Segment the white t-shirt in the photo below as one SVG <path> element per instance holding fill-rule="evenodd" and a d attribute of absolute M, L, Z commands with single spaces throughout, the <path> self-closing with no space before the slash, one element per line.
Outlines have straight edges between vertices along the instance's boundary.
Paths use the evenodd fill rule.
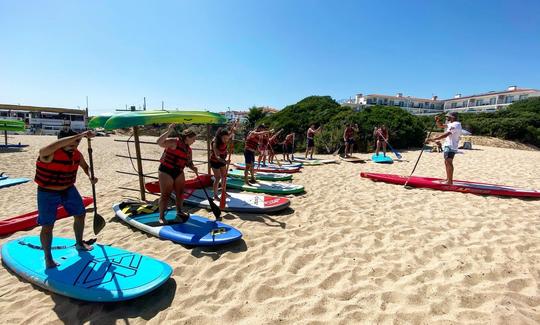
<path fill-rule="evenodd" d="M 444 146 L 448 146 L 451 150 L 457 151 L 458 149 L 460 137 L 462 133 L 462 127 L 460 122 L 456 121 L 448 123 L 446 125 L 445 133 L 449 132 L 452 133 L 445 138 Z"/>

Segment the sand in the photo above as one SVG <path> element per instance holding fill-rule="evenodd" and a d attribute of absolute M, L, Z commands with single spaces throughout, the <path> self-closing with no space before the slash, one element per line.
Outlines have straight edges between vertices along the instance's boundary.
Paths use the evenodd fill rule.
<path fill-rule="evenodd" d="M 342 163 L 338 165 L 310 166 L 294 176 L 294 183 L 305 185 L 307 194 L 292 197 L 291 209 L 276 215 L 226 214 L 223 221 L 243 231 L 243 241 L 218 249 L 189 248 L 149 236 L 118 221 L 111 209 L 112 204 L 128 197 L 137 198 L 137 193 L 117 188 L 138 186 L 136 177 L 117 174 L 116 170 L 133 171 L 129 160 L 114 157 L 116 153 L 126 154 L 126 145 L 111 138 L 95 138 L 93 143 L 98 184 L 98 209 L 108 222 L 98 239 L 102 242 L 162 259 L 175 269 L 171 280 L 154 292 L 133 301 L 114 304 L 86 303 L 47 292 L 21 279 L 1 265 L 0 270 L 0 324 L 52 324 L 63 323 L 124 324 L 157 323 L 206 324 L 334 323 L 353 324 L 538 324 L 540 320 L 540 200 L 525 200 L 419 189 L 408 190 L 396 185 L 377 183 L 358 177 L 361 170 L 409 175 L 419 151 L 402 152 L 406 161 L 390 165 Z M 475 150 L 456 155 L 456 178 L 540 189 L 540 152 L 476 146 Z M 55 138 L 43 136 L 13 136 L 9 141 L 31 144 L 24 152 L 0 153 L 0 170 L 17 177 L 33 177 L 35 158 L 40 147 L 51 142 Z M 0 191 L 0 219 L 36 210 L 36 187 L 32 182 Z M 444 177 L 442 155 L 425 152 L 415 174 L 425 176 Z M 71 218 L 56 222 L 55 236 L 73 237 Z M 79 172 L 78 187 L 81 193 L 91 196 L 91 188 L 83 173 Z M 23 235 L 38 235 L 39 227 L 0 238 L 0 244 Z M 155 146 L 144 145 L 143 152 L 146 157 L 159 158 L 161 150 Z M 157 163 L 145 162 L 145 171 L 156 171 Z M 92 226 L 90 212 L 85 232 L 90 238 Z M 189 209 L 204 216 L 212 216 L 206 210 Z M 87 152 L 84 141 L 79 150 Z M 356 154 L 367 159 L 369 154 Z"/>

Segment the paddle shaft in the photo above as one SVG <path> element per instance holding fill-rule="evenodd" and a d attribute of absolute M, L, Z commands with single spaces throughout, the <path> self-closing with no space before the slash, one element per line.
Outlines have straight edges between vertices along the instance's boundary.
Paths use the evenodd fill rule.
<path fill-rule="evenodd" d="M 219 219 L 221 214 L 221 211 L 219 207 L 214 203 L 213 199 L 211 199 L 207 191 L 206 192 L 206 188 L 202 182 L 197 171 L 195 169 L 194 171 L 199 182 L 211 207 L 211 209 L 216 219 Z M 226 195 L 226 193 L 222 193 L 222 195 Z"/>
<path fill-rule="evenodd" d="M 407 180 L 404 185 L 404 187 L 406 187 L 416 168 L 424 151 L 425 145 L 426 140 L 424 140 L 424 144 L 423 144 L 422 148 L 411 173 L 407 179 Z M 427 136 L 426 139 L 430 139 L 429 138 L 436 125 L 436 122 L 432 127 Z"/>
<path fill-rule="evenodd" d="M 89 165 L 91 181 L 92 193 L 94 204 L 94 220 L 93 224 L 94 228 L 94 232 L 96 235 L 100 232 L 103 227 L 105 223 L 104 219 L 98 213 L 97 206 L 96 191 L 94 182 L 95 176 L 94 172 L 93 155 L 93 150 L 91 146 L 91 139 L 87 138 L 88 147 L 89 161 Z"/>
<path fill-rule="evenodd" d="M 391 151 L 395 154 L 398 159 L 401 159 L 401 154 L 398 153 L 390 144 L 381 132 L 377 130 L 377 133 L 382 137 L 385 142 L 389 147 Z"/>

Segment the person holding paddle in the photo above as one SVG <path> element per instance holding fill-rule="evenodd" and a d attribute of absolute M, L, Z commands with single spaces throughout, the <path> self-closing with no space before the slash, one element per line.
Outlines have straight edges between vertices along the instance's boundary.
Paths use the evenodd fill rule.
<path fill-rule="evenodd" d="M 196 134 L 193 130 L 187 129 L 182 132 L 178 137 L 169 137 L 170 133 L 175 129 L 175 123 L 169 125 L 168 130 L 157 139 L 157 144 L 161 147 L 165 149 L 161 157 L 158 175 L 160 188 L 159 212 L 159 221 L 163 224 L 168 224 L 164 217 L 168 204 L 171 193 L 175 192 L 175 200 L 177 212 L 175 221 L 183 223 L 189 219 L 189 214 L 182 211 L 185 180 L 184 168 L 187 167 L 196 173 L 198 169 L 193 165 L 191 145 L 196 141 Z"/>
<path fill-rule="evenodd" d="M 388 130 L 384 124 L 383 123 L 380 127 L 376 127 L 374 131 L 374 137 L 376 140 L 376 154 L 378 157 L 381 146 L 383 150 L 383 154 L 386 158 L 387 144 L 389 134 Z"/>
<path fill-rule="evenodd" d="M 315 135 L 321 131 L 322 127 L 322 125 L 317 129 L 315 129 L 315 124 L 311 124 L 307 132 L 307 146 L 305 154 L 305 159 L 307 159 L 308 154 L 310 155 L 310 159 L 313 159 L 313 155 L 315 147 L 314 138 Z"/>
<path fill-rule="evenodd" d="M 439 116 L 435 116 L 435 120 L 437 127 L 445 129 L 445 132 L 440 136 L 426 139 L 426 143 L 433 142 L 444 139 L 443 150 L 447 179 L 443 182 L 449 185 L 453 185 L 453 171 L 454 173 L 453 159 L 458 150 L 459 142 L 462 131 L 461 123 L 457 120 L 458 118 L 457 112 L 450 112 L 446 114 L 446 121 L 443 125 L 440 120 Z"/>
<path fill-rule="evenodd" d="M 232 134 L 235 132 L 236 124 L 234 124 L 230 130 L 227 128 L 221 128 L 217 131 L 215 136 L 211 144 L 211 148 L 212 152 L 210 158 L 210 163 L 214 177 L 213 189 L 214 195 L 214 200 L 220 201 L 221 200 L 218 196 L 218 188 L 220 182 L 224 182 L 227 172 L 227 162 L 228 148 Z"/>
<path fill-rule="evenodd" d="M 354 146 L 354 140 L 355 132 L 359 132 L 358 124 L 355 124 L 349 123 L 346 128 L 344 132 L 343 137 L 345 145 L 345 157 L 352 157 L 353 148 Z"/>
<path fill-rule="evenodd" d="M 77 172 L 80 167 L 89 178 L 92 184 L 97 183 L 97 178 L 92 178 L 89 172 L 89 167 L 83 156 L 77 148 L 83 136 L 89 138 L 95 135 L 90 131 L 86 131 L 79 134 L 70 129 L 59 131 L 58 140 L 40 149 L 36 165 L 35 181 L 38 186 L 37 194 L 38 214 L 37 224 L 41 225 L 40 239 L 45 258 L 45 268 L 53 268 L 59 265 L 52 257 L 51 248 L 54 226 L 58 206 L 62 205 L 69 214 L 74 216 L 74 229 L 76 240 L 76 250 L 87 251 L 94 249 L 90 241 L 83 241 L 83 235 L 86 211 L 82 198 L 75 186 Z"/>
<path fill-rule="evenodd" d="M 258 166 L 260 166 L 262 160 L 262 165 L 266 167 L 266 160 L 268 155 L 269 145 L 269 138 L 270 138 L 269 134 L 266 134 L 260 137 L 260 138 L 258 150 L 259 152 L 258 162 Z"/>
<path fill-rule="evenodd" d="M 293 148 L 294 136 L 294 132 L 290 132 L 285 138 L 283 142 L 283 160 L 292 163 L 291 159 L 289 155 L 294 155 Z"/>
<path fill-rule="evenodd" d="M 247 136 L 245 141 L 245 145 L 244 156 L 245 160 L 244 181 L 246 185 L 250 185 L 250 183 L 256 183 L 255 172 L 254 173 L 255 154 L 258 148 L 261 137 L 268 134 L 271 131 L 266 131 L 267 127 L 263 124 L 261 124 L 253 131 L 249 132 Z M 248 172 L 252 176 L 248 180 Z"/>
<path fill-rule="evenodd" d="M 274 162 L 275 154 L 274 148 L 278 143 L 278 136 L 282 131 L 283 130 L 279 130 L 277 133 L 273 134 L 271 134 L 268 145 L 269 154 L 268 159 L 269 163 L 273 163 Z"/>

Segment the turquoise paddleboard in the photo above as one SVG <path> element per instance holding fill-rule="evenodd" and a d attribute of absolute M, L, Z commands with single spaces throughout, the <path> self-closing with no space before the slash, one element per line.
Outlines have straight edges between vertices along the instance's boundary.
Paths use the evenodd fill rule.
<path fill-rule="evenodd" d="M 45 269 L 44 255 L 38 236 L 26 236 L 8 242 L 2 246 L 1 254 L 2 260 L 13 272 L 32 283 L 45 289 L 65 296 L 86 301 L 107 302 L 112 302 L 132 299 L 147 293 L 161 286 L 172 275 L 172 269 L 168 264 L 153 258 L 111 246 L 95 244 L 92 251 L 79 251 L 75 249 L 75 241 L 71 239 L 54 237 L 52 244 L 52 254 L 55 261 L 60 264 L 57 268 Z"/>
<path fill-rule="evenodd" d="M 255 172 L 255 176 L 257 180 L 276 181 L 281 181 L 292 180 L 292 174 L 281 173 L 261 172 Z M 244 170 L 240 170 L 234 169 L 236 170 L 230 170 L 227 175 L 231 177 L 240 178 L 244 178 Z"/>
<path fill-rule="evenodd" d="M 0 188 L 2 188 L 16 185 L 28 182 L 31 180 L 27 178 L 12 178 L 6 177 L 8 178 L 0 179 Z"/>
<path fill-rule="evenodd" d="M 387 155 L 385 156 L 381 153 L 377 154 L 379 155 L 373 154 L 372 157 L 372 161 L 376 163 L 382 163 L 391 164 L 393 163 L 393 159 Z"/>

